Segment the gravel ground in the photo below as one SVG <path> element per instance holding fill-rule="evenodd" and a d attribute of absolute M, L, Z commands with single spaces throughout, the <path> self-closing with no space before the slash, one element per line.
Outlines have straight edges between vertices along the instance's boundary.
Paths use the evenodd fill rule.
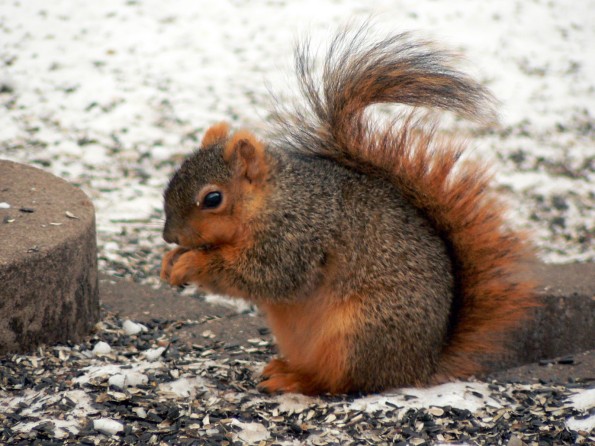
<path fill-rule="evenodd" d="M 591 444 L 595 441 L 595 394 L 594 381 L 563 383 L 455 382 L 427 389 L 408 389 L 371 396 L 346 396 L 311 398 L 298 395 L 266 396 L 254 389 L 264 360 L 275 353 L 270 339 L 257 338 L 249 340 L 250 347 L 222 344 L 206 329 L 201 342 L 188 346 L 177 342 L 175 333 L 180 326 L 197 322 L 154 320 L 145 326 L 107 315 L 97 327 L 95 335 L 82 344 L 41 348 L 30 356 L 15 355 L 2 361 L 0 369 L 0 387 L 11 392 L 13 398 L 0 399 L 0 443 L 5 444 L 85 444 L 234 445 L 249 444 L 270 445 L 317 445 L 356 444 L 389 445 L 480 444 L 517 446 L 530 445 Z"/>
<path fill-rule="evenodd" d="M 501 123 L 497 128 L 481 129 L 457 120 L 450 125 L 473 139 L 474 153 L 495 164 L 495 186 L 510 200 L 513 224 L 532 231 L 542 260 L 552 262 L 593 261 L 595 224 L 595 58 L 591 49 L 595 36 L 595 1 L 534 1 L 510 0 L 505 2 L 389 0 L 369 2 L 319 0 L 258 2 L 223 0 L 216 2 L 111 0 L 92 2 L 27 0 L 0 2 L 0 157 L 41 167 L 80 186 L 96 205 L 101 271 L 156 286 L 160 258 L 167 248 L 159 236 L 163 219 L 160 194 L 175 166 L 196 146 L 206 126 L 223 119 L 264 133 L 269 109 L 268 88 L 292 98 L 291 49 L 296 38 L 309 31 L 315 42 L 327 42 L 329 33 L 348 21 L 373 17 L 381 30 L 414 30 L 464 54 L 468 70 L 488 85 L 500 101 Z M 144 333 L 130 334 L 119 319 L 107 314 L 91 339 L 82 344 L 43 348 L 28 356 L 15 355 L 0 360 L 0 442 L 11 444 L 226 444 L 258 443 L 275 444 L 438 444 L 568 444 L 593 442 L 593 382 L 516 384 L 499 382 L 454 383 L 459 387 L 439 389 L 440 396 L 409 390 L 390 396 L 336 398 L 264 397 L 253 390 L 259 368 L 272 352 L 269 342 L 256 339 L 248 361 L 206 334 L 204 342 L 192 347 L 177 346 L 175 329 L 186 321 L 155 321 Z M 446 394 L 460 399 L 443 400 Z"/>

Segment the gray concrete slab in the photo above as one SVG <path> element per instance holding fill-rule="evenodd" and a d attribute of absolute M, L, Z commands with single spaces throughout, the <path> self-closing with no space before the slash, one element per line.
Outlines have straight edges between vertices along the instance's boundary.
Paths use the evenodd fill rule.
<path fill-rule="evenodd" d="M 511 336 L 508 353 L 500 358 L 500 361 L 492 365 L 492 369 L 503 369 L 529 363 L 595 349 L 595 264 L 569 264 L 551 265 L 539 264 L 534 266 L 535 277 L 540 285 L 538 290 L 541 307 L 534 309 L 532 319 L 522 324 L 515 333 Z"/>

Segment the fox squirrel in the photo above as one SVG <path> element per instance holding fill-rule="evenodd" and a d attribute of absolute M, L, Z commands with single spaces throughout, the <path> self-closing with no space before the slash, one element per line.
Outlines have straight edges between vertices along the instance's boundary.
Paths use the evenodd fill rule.
<path fill-rule="evenodd" d="M 250 300 L 265 313 L 282 355 L 265 366 L 260 389 L 270 392 L 300 392 L 304 394 L 374 392 L 393 387 L 430 385 L 479 373 L 484 355 L 501 350 L 500 335 L 510 330 L 534 304 L 532 282 L 518 279 L 518 272 L 531 254 L 525 236 L 505 226 L 503 205 L 489 189 L 490 176 L 482 163 L 460 160 L 465 144 L 452 138 L 439 137 L 431 119 L 417 109 L 385 126 L 365 114 L 368 105 L 394 103 L 448 110 L 478 121 L 493 114 L 491 95 L 485 88 L 451 66 L 450 54 L 402 33 L 368 44 L 365 29 L 355 33 L 341 32 L 333 39 L 324 63 L 319 87 L 307 42 L 296 49 L 296 69 L 306 104 L 277 109 L 273 114 L 274 128 L 267 144 L 246 130 L 231 132 L 224 122 L 207 129 L 200 148 L 187 158 L 172 177 L 164 193 L 165 220 L 164 241 L 179 245 L 163 258 L 161 277 L 174 286 L 193 282 L 212 292 Z"/>

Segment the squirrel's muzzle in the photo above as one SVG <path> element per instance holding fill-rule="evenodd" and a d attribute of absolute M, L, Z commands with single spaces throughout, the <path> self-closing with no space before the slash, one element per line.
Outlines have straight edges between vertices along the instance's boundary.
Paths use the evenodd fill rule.
<path fill-rule="evenodd" d="M 165 242 L 170 243 L 179 244 L 178 238 L 175 232 L 171 230 L 171 227 L 166 223 L 163 230 L 163 238 Z"/>

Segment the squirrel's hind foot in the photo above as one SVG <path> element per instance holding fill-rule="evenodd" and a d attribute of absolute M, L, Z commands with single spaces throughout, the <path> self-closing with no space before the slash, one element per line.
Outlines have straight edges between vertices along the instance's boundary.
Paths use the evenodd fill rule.
<path fill-rule="evenodd" d="M 269 362 L 261 374 L 266 379 L 257 385 L 258 389 L 266 393 L 272 394 L 277 393 L 300 393 L 308 395 L 314 395 L 322 393 L 314 384 L 312 379 L 308 378 L 305 374 L 292 371 L 290 366 L 287 361 L 283 359 L 275 358 Z"/>

